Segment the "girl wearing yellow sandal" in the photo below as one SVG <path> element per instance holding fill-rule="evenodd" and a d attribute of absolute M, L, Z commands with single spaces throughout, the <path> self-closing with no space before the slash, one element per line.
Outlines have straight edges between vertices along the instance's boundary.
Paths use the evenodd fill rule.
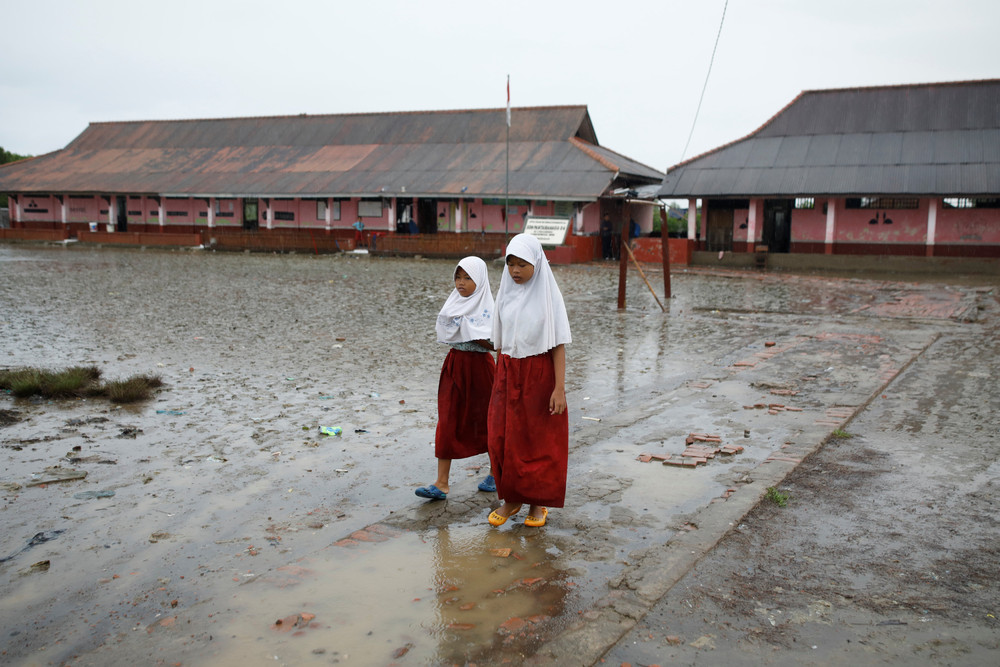
<path fill-rule="evenodd" d="M 564 506 L 568 458 L 568 420 L 565 391 L 565 345 L 571 342 L 570 328 L 563 299 L 538 239 L 528 234 L 519 234 L 509 242 L 506 252 L 506 265 L 496 300 L 492 339 L 499 351 L 488 417 L 488 448 L 498 496 L 504 503 L 489 515 L 489 524 L 499 526 L 518 513 L 524 504 L 530 505 L 524 525 L 534 527 L 545 526 L 549 507 Z"/>

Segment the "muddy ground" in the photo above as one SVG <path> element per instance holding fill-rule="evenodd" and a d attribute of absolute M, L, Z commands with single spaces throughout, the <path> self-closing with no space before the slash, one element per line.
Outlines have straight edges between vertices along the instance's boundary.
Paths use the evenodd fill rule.
<path fill-rule="evenodd" d="M 571 425 L 570 491 L 542 532 L 516 524 L 491 530 L 484 520 L 496 497 L 474 489 L 486 468 L 485 456 L 455 463 L 449 500 L 424 504 L 412 489 L 432 481 L 436 382 L 444 351 L 433 339 L 433 318 L 448 292 L 454 262 L 325 256 L 0 246 L 0 367 L 97 364 L 108 378 L 155 371 L 167 386 L 149 403 L 118 408 L 101 401 L 21 401 L 1 396 L 0 622 L 5 634 L 0 654 L 10 664 L 421 664 L 739 662 L 838 662 L 847 645 L 874 663 L 925 659 L 935 665 L 997 657 L 997 529 L 990 508 L 996 489 L 996 285 L 976 277 L 914 283 L 899 277 L 796 276 L 734 271 L 678 270 L 666 315 L 633 271 L 626 312 L 616 313 L 617 269 L 607 264 L 556 268 L 574 328 L 567 377 Z M 690 432 L 712 433 L 744 449 L 691 470 L 643 461 L 643 454 L 678 457 Z M 781 509 L 757 502 L 772 483 L 792 496 Z M 949 623 L 957 630 L 953 647 L 928 635 Z M 826 442 L 837 427 L 855 436 Z M 340 436 L 322 436 L 322 426 L 340 426 Z M 844 640 L 819 642 L 810 633 Z"/>
<path fill-rule="evenodd" d="M 997 431 L 1000 396 L 996 374 L 1000 340 L 995 302 L 984 302 L 978 325 L 947 330 L 844 427 L 844 431 L 802 462 L 777 488 L 788 497 L 786 507 L 765 500 L 692 569 L 605 658 L 607 664 L 748 665 L 988 665 L 1000 661 L 1000 521 L 995 507 L 1000 493 L 1000 436 Z"/>

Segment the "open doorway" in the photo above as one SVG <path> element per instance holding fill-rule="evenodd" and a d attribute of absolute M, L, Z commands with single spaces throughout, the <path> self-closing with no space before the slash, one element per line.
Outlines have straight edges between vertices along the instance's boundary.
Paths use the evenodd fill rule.
<path fill-rule="evenodd" d="M 259 207 L 257 199 L 243 199 L 243 229 L 253 231 L 258 229 L 259 225 Z"/>
<path fill-rule="evenodd" d="M 732 251 L 734 216 L 734 209 L 714 207 L 710 202 L 708 210 L 706 233 L 706 251 Z"/>
<path fill-rule="evenodd" d="M 791 238 L 790 227 L 793 199 L 765 199 L 764 204 L 764 222 L 762 232 L 762 244 L 766 246 L 769 253 L 788 253 L 790 249 L 790 242 Z"/>
<path fill-rule="evenodd" d="M 426 199 L 422 198 L 417 200 L 417 221 L 419 233 L 424 234 L 435 234 L 438 230 L 438 208 L 436 199 Z"/>
<path fill-rule="evenodd" d="M 116 196 L 116 231 L 121 232 L 127 231 L 127 201 L 125 196 Z"/>

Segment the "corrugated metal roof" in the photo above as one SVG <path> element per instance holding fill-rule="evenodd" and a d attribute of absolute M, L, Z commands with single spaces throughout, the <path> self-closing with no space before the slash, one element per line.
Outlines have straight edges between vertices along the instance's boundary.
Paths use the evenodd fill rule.
<path fill-rule="evenodd" d="M 0 168 L 0 192 L 117 193 L 178 195 L 362 196 L 366 195 L 499 196 L 506 192 L 506 109 L 224 119 L 93 123 L 63 150 Z M 624 176 L 647 184 L 661 181 L 663 173 L 598 146 L 586 106 L 513 108 L 510 132 L 510 194 L 527 198 L 596 198 Z"/>
<path fill-rule="evenodd" d="M 845 195 L 880 194 L 994 196 L 1000 191 L 1000 80 L 975 81 L 850 89 L 806 91 L 757 130 L 745 138 L 670 168 L 659 193 L 661 197 L 719 197 Z"/>

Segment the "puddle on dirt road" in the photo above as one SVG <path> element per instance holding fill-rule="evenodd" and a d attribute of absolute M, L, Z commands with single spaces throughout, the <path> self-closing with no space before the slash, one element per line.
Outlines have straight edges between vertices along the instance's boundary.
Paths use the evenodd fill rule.
<path fill-rule="evenodd" d="M 177 612 L 167 611 L 132 636 L 123 637 L 113 649 L 120 660 L 123 655 L 235 667 L 260 664 L 294 665 L 339 662 L 354 664 L 451 664 L 519 662 L 572 619 L 584 603 L 571 576 L 557 566 L 562 552 L 543 532 L 513 525 L 494 530 L 480 521 L 412 532 L 385 524 L 373 524 L 334 545 L 263 574 L 248 573 L 232 594 L 214 602 Z M 155 654 L 148 651 L 150 637 L 155 636 Z M 83 660 L 100 659 L 103 650 Z"/>

